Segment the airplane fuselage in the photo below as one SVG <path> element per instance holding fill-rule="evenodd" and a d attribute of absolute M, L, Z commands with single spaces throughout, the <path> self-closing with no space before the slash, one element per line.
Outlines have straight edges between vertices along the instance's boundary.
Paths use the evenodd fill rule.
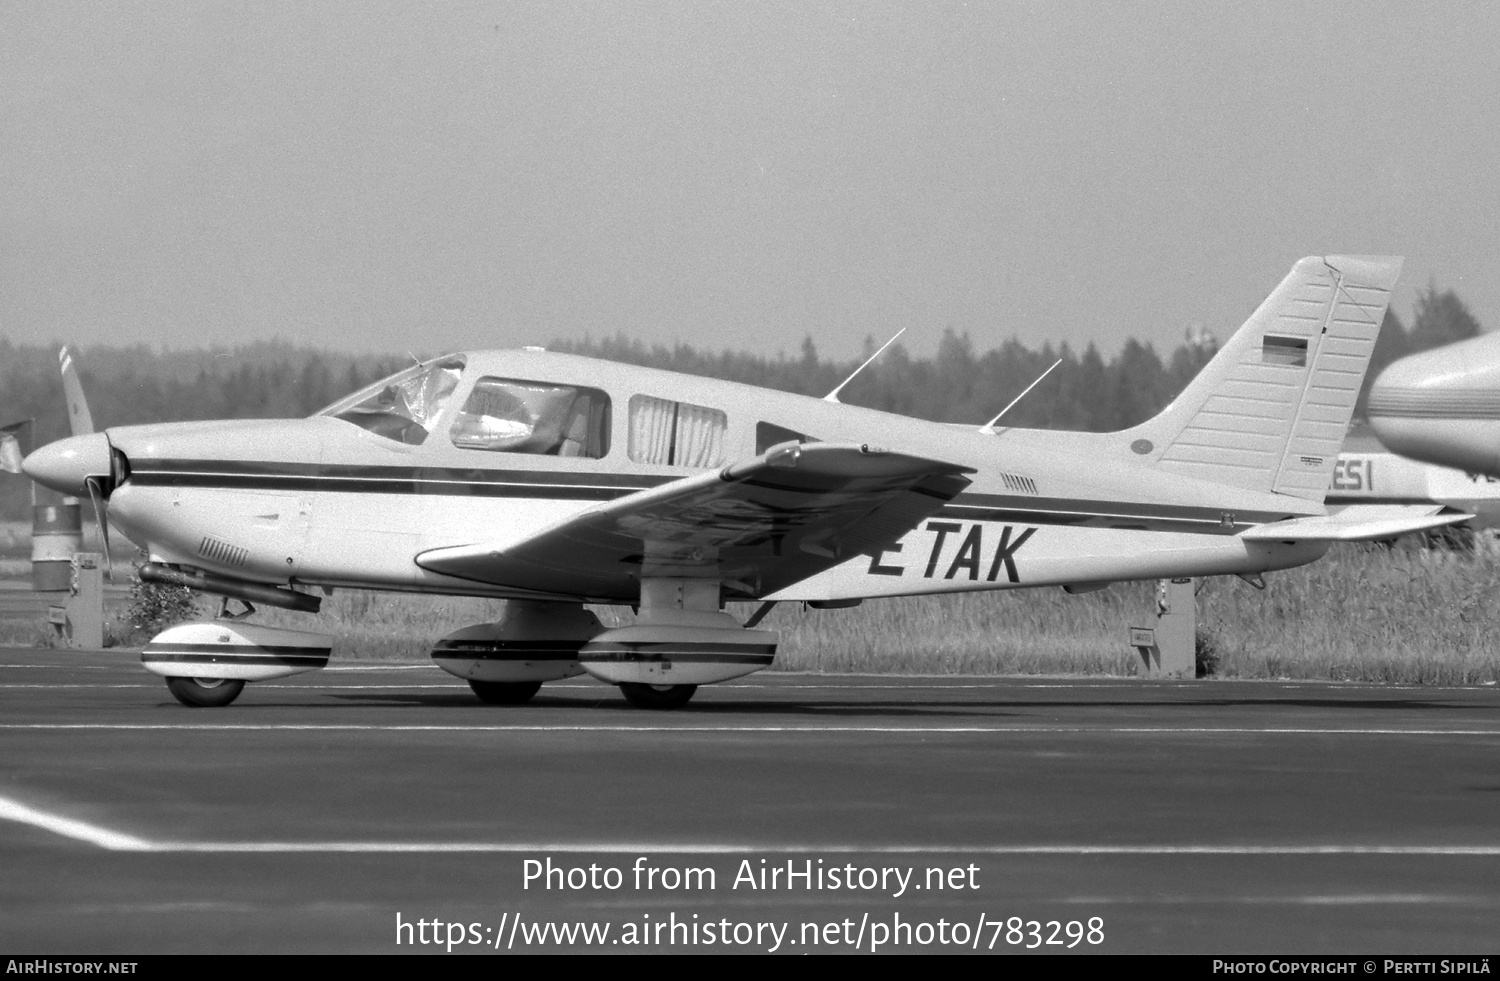
<path fill-rule="evenodd" d="M 531 350 L 473 353 L 418 443 L 332 414 L 302 419 L 163 424 L 109 429 L 109 442 L 129 459 L 130 475 L 109 495 L 109 515 L 120 530 L 164 561 L 262 582 L 542 598 L 524 582 L 479 583 L 423 568 L 422 554 L 483 541 L 498 550 L 607 501 L 755 455 L 788 440 L 865 443 L 973 467 L 972 485 L 898 540 L 769 595 L 735 597 L 815 601 L 1045 585 L 1075 585 L 1172 575 L 1249 574 L 1311 562 L 1326 550 L 1326 543 L 1243 542 L 1236 534 L 1254 524 L 1323 510 L 1310 502 L 1201 481 L 1135 464 L 1107 435 L 1002 429 L 995 434 L 731 383 Z M 594 442 L 588 452 L 562 455 L 555 445 L 496 449 L 468 432 L 463 410 L 483 380 L 595 392 Z M 701 425 L 687 460 L 673 459 L 673 449 L 651 448 L 642 430 L 670 403 L 674 419 L 694 412 Z M 631 603 L 639 596 L 623 592 L 566 598 Z"/>

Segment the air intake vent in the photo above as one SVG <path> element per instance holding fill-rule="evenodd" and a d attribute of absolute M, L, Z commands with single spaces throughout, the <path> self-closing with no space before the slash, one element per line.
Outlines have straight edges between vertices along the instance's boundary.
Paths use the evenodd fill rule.
<path fill-rule="evenodd" d="M 1001 476 L 1005 485 L 1009 490 L 1034 496 L 1039 494 L 1034 479 L 1002 472 Z"/>
<path fill-rule="evenodd" d="M 222 565 L 243 566 L 248 556 L 248 549 L 235 546 L 212 537 L 205 537 L 201 540 L 198 551 L 201 557 Z"/>

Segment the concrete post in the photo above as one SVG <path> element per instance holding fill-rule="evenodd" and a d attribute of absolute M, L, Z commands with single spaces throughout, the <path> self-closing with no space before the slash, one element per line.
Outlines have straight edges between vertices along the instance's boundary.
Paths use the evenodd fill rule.
<path fill-rule="evenodd" d="M 73 556 L 69 590 L 62 606 L 49 607 L 48 619 L 61 646 L 77 649 L 102 649 L 104 644 L 103 629 L 103 557 L 97 553 L 78 553 Z"/>
<path fill-rule="evenodd" d="M 1194 584 L 1191 579 L 1158 580 L 1156 595 L 1156 621 L 1153 628 L 1130 628 L 1131 644 L 1137 649 L 1142 661 L 1138 674 L 1153 678 L 1196 678 L 1196 608 Z"/>

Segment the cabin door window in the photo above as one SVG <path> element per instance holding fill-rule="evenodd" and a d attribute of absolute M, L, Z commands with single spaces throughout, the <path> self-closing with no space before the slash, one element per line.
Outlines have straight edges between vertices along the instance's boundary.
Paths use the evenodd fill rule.
<path fill-rule="evenodd" d="M 453 445 L 466 449 L 572 457 L 600 458 L 608 452 L 609 398 L 604 392 L 591 388 L 487 377 L 478 380 L 450 429 Z"/>

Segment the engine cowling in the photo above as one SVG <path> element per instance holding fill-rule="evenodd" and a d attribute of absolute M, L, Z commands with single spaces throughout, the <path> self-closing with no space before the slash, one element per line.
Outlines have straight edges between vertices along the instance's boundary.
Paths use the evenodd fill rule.
<path fill-rule="evenodd" d="M 512 683 L 550 681 L 577 675 L 583 670 L 578 661 L 579 649 L 605 629 L 595 615 L 577 604 L 510 601 L 500 621 L 470 625 L 439 639 L 430 654 L 439 667 L 457 677 L 472 681 Z"/>

